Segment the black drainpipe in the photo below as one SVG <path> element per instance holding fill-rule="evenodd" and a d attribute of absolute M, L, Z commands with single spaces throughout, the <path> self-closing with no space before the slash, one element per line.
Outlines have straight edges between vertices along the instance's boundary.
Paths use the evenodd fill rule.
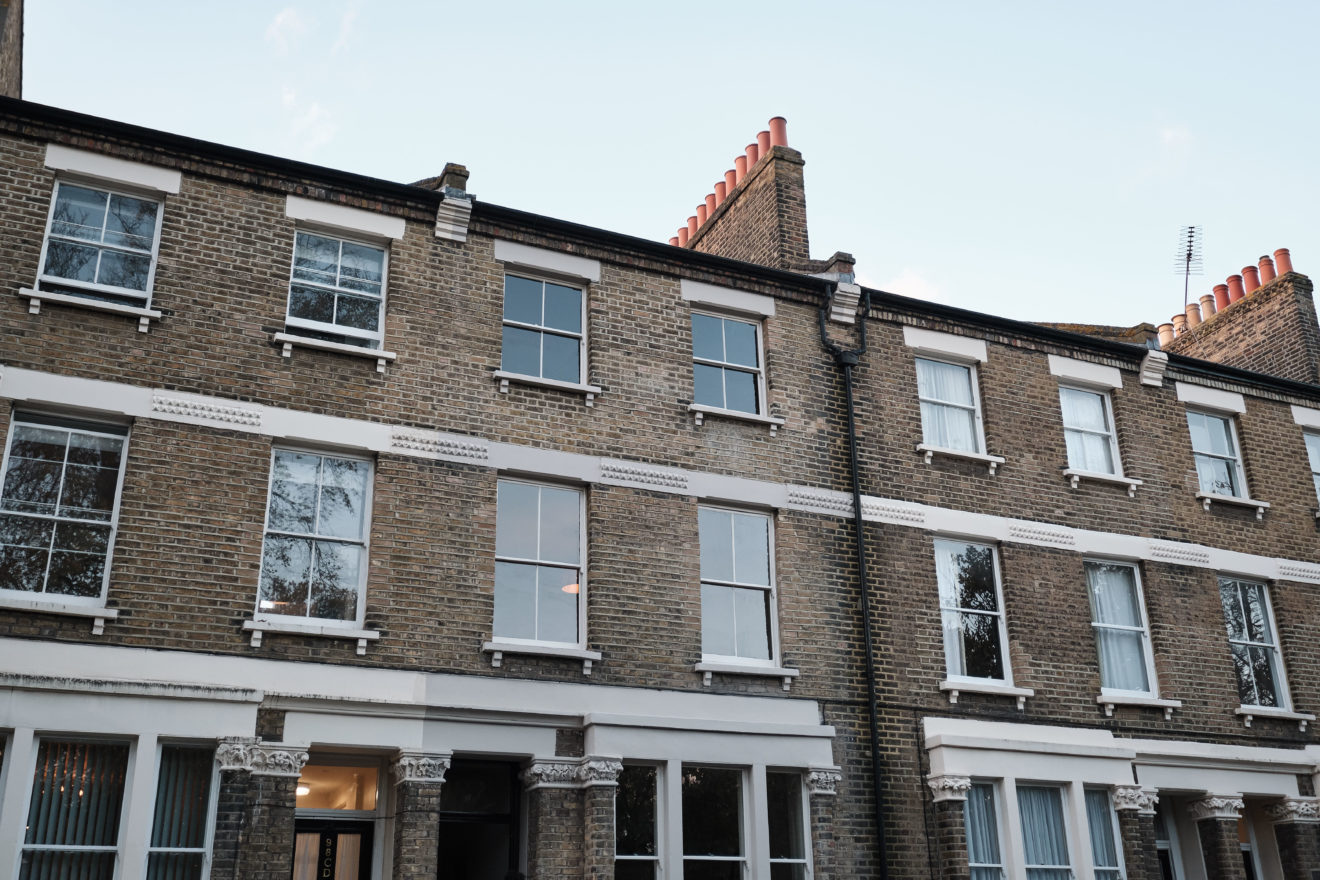
<path fill-rule="evenodd" d="M 880 880 L 888 880 L 885 810 L 881 785 L 882 775 L 876 690 L 876 678 L 863 518 L 853 388 L 853 371 L 867 349 L 866 323 L 871 307 L 869 291 L 864 291 L 863 309 L 859 317 L 860 329 L 860 347 L 847 351 L 829 340 L 826 330 L 827 303 L 819 309 L 819 323 L 822 345 L 831 353 L 843 372 L 846 396 L 847 425 L 855 534 L 855 547 L 865 650 L 865 669 L 873 795 Z"/>

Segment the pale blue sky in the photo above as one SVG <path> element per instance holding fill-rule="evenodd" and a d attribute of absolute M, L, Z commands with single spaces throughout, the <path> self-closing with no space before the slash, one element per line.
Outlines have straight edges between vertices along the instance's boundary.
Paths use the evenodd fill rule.
<path fill-rule="evenodd" d="M 898 2 L 558 3 L 260 2 L 199 3 L 27 0 L 25 98 L 192 136 L 403 182 L 437 174 L 447 160 L 467 164 L 477 198 L 625 233 L 666 241 L 773 114 L 788 117 L 790 144 L 804 152 L 813 256 L 851 251 L 864 284 L 1027 320 L 1158 323 L 1182 308 L 1182 282 L 1171 269 L 1180 225 L 1204 226 L 1206 274 L 1192 280 L 1194 297 L 1275 247 L 1291 247 L 1298 271 L 1320 275 L 1320 186 L 1317 182 L 1317 75 L 1311 50 L 1320 34 L 1320 4 L 1195 2 Z"/>

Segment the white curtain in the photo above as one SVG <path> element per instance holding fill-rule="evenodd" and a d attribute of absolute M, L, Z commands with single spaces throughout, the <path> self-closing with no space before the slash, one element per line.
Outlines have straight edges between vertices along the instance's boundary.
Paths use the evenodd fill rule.
<path fill-rule="evenodd" d="M 1122 880 L 1114 834 L 1114 824 L 1107 791 L 1100 789 L 1088 789 L 1085 793 L 1085 798 L 1091 847 L 1096 871 L 1096 880 Z"/>
<path fill-rule="evenodd" d="M 1096 631 L 1101 668 L 1102 687 L 1122 690 L 1148 692 L 1150 688 L 1146 669 L 1143 626 L 1134 569 L 1125 565 L 1093 563 L 1087 565 L 1093 620 L 1097 624 Z M 1116 627 L 1133 627 L 1138 629 L 1120 629 Z"/>
<path fill-rule="evenodd" d="M 1002 861 L 1000 853 L 997 816 L 993 785 L 986 783 L 975 783 L 969 792 L 966 804 L 966 829 L 970 868 L 970 880 L 1002 880 Z"/>
<path fill-rule="evenodd" d="M 1060 394 L 1069 466 L 1098 473 L 1114 473 L 1110 429 L 1103 396 L 1097 393 L 1068 388 L 1060 388 Z"/>
<path fill-rule="evenodd" d="M 1038 787 L 1018 787 L 1017 792 L 1023 839 L 1024 858 L 1029 880 L 1072 880 L 1062 804 L 1061 792 L 1058 788 Z"/>
<path fill-rule="evenodd" d="M 969 367 L 921 359 L 916 359 L 923 428 L 923 442 L 943 448 L 967 451 L 979 451 L 974 422 L 974 401 L 971 384 L 971 373 Z"/>

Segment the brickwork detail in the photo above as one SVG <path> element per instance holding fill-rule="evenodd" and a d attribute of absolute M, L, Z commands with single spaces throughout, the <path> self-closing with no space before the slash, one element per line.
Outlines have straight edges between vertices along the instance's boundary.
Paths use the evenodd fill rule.
<path fill-rule="evenodd" d="M 969 856 L 967 847 L 965 810 L 966 789 L 962 789 L 962 797 L 940 799 L 934 803 L 935 847 L 939 880 L 966 880 L 970 877 Z M 945 780 L 951 777 L 938 777 Z"/>
<path fill-rule="evenodd" d="M 1310 878 L 1313 871 L 1320 871 L 1320 825 L 1313 820 L 1305 821 L 1282 821 L 1275 824 L 1274 831 L 1284 877 L 1291 878 Z"/>
<path fill-rule="evenodd" d="M 527 880 L 559 880 L 583 876 L 585 837 L 584 832 L 584 791 L 560 786 L 538 785 L 528 791 Z M 599 789 L 606 792 L 612 793 L 612 789 Z"/>
<path fill-rule="evenodd" d="M 832 779 L 827 790 L 817 790 L 809 778 L 817 773 L 837 777 L 832 771 L 814 771 L 808 776 L 811 793 L 809 801 L 812 856 L 817 880 L 834 880 L 843 876 L 836 868 L 836 826 L 839 806 L 835 788 L 839 779 Z"/>
<path fill-rule="evenodd" d="M 1240 849 L 1237 818 L 1211 818 L 1200 818 L 1196 824 L 1207 876 L 1219 880 L 1247 880 Z M 1238 808 L 1240 812 L 1242 802 L 1238 799 Z"/>
<path fill-rule="evenodd" d="M 583 792 L 584 836 L 584 880 L 613 880 L 615 847 L 615 792 L 614 783 L 619 771 L 615 771 L 608 784 L 589 787 Z"/>
<path fill-rule="evenodd" d="M 1137 788 L 1140 793 L 1135 799 L 1138 804 L 1147 800 L 1140 788 L 1135 786 L 1119 786 L 1114 789 L 1119 832 L 1127 880 L 1161 880 L 1155 836 L 1154 814 L 1153 807 L 1148 811 L 1143 807 L 1119 807 L 1117 790 Z"/>
<path fill-rule="evenodd" d="M 449 768 L 448 756 L 412 754 L 398 756 L 391 768 L 397 780 L 395 787 L 395 812 L 392 880 L 432 880 L 438 875 L 439 861 L 437 831 L 444 772 Z"/>

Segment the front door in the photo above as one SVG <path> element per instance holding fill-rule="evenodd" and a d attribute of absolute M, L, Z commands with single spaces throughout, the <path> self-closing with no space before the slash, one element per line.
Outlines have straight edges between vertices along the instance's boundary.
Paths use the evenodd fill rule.
<path fill-rule="evenodd" d="M 295 850 L 292 880 L 370 880 L 373 824 L 368 822 L 321 820 L 296 820 L 295 825 Z"/>

